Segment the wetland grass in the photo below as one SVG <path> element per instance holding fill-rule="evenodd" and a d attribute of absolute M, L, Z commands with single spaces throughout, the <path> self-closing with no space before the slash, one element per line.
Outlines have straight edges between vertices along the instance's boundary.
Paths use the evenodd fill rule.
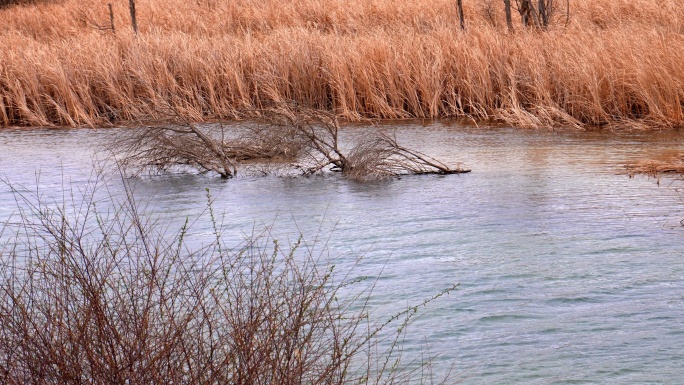
<path fill-rule="evenodd" d="M 109 25 L 109 10 L 105 0 L 67 0 L 0 8 L 0 125 L 67 126 L 96 126 L 161 119 L 159 107 L 170 103 L 184 118 L 194 121 L 241 118 L 279 103 L 291 102 L 333 112 L 346 120 L 463 117 L 494 120 L 521 127 L 564 125 L 579 127 L 596 126 L 682 127 L 684 120 L 684 4 L 676 0 L 573 0 L 568 20 L 563 9 L 552 16 L 546 29 L 523 27 L 514 13 L 512 31 L 508 29 L 503 4 L 486 0 L 462 1 L 466 28 L 461 31 L 456 3 L 450 0 L 420 1 L 361 0 L 217 1 L 146 0 L 137 2 L 138 36 L 133 34 L 128 15 L 128 2 L 113 3 L 115 29 L 101 30 L 97 25 Z"/>
<path fill-rule="evenodd" d="M 626 167 L 631 177 L 637 174 L 642 174 L 657 178 L 664 174 L 679 174 L 680 176 L 684 175 L 684 154 L 678 154 L 680 155 L 666 157 L 659 159 L 649 159 L 640 161 L 626 166 Z"/>

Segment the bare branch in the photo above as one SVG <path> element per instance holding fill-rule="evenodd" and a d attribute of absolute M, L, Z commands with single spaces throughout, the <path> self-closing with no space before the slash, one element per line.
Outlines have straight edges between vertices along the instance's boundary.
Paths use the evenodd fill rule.
<path fill-rule="evenodd" d="M 339 123 L 335 115 L 331 113 L 294 106 L 289 106 L 285 109 L 275 109 L 267 111 L 264 115 L 273 120 L 280 121 L 284 118 L 298 132 L 308 141 L 309 153 L 315 159 L 325 159 L 306 169 L 306 174 L 319 172 L 328 165 L 333 165 L 332 170 L 340 172 L 346 177 L 361 181 L 376 180 L 406 174 L 450 174 L 470 172 L 458 167 L 452 168 L 422 153 L 400 146 L 394 138 L 375 130 L 358 143 L 345 155 L 339 146 Z"/>
<path fill-rule="evenodd" d="M 227 247 L 236 240 L 227 239 L 213 217 L 210 195 L 206 195 L 215 239 L 203 247 L 192 249 L 187 244 L 191 224 L 210 218 L 189 218 L 178 232 L 167 230 L 154 217 L 143 214 L 129 189 L 122 201 L 112 196 L 110 210 L 99 211 L 94 196 L 97 185 L 66 193 L 72 200 L 56 206 L 43 200 L 39 191 L 30 194 L 9 185 L 19 208 L 18 223 L 0 223 L 0 230 L 12 239 L 0 247 L 0 382 L 10 384 L 299 384 L 390 384 L 432 381 L 421 373 L 421 363 L 401 362 L 401 354 L 395 350 L 416 310 L 456 290 L 455 284 L 383 321 L 369 321 L 369 301 L 374 285 L 357 279 L 354 268 L 339 272 L 323 246 L 301 240 L 281 246 L 267 228 L 245 239 L 237 248 Z M 439 384 L 450 382 L 447 373 Z"/>
<path fill-rule="evenodd" d="M 273 164 L 287 164 L 293 169 L 299 169 L 305 176 L 320 172 L 329 167 L 331 171 L 341 172 L 345 177 L 362 181 L 379 179 L 406 174 L 451 174 L 468 172 L 458 167 L 453 168 L 426 155 L 399 145 L 394 137 L 373 131 L 348 151 L 344 151 L 340 146 L 340 125 L 336 116 L 328 112 L 294 106 L 282 107 L 259 111 L 260 121 L 246 124 L 231 130 L 222 124 L 201 126 L 188 122 L 184 124 L 152 127 L 125 133 L 124 139 L 118 141 L 115 152 L 119 153 L 124 166 L 138 170 L 149 168 L 159 171 L 167 171 L 176 166 L 190 167 L 201 172 L 216 172 L 223 178 L 230 178 L 236 175 L 241 165 L 258 163 Z"/>
<path fill-rule="evenodd" d="M 457 167 L 452 168 L 441 162 L 420 152 L 406 148 L 398 144 L 395 137 L 382 133 L 377 134 L 358 144 L 351 152 L 349 158 L 349 165 L 346 171 L 348 177 L 359 180 L 371 180 L 397 176 L 407 174 L 447 174 L 466 173 L 470 171 Z"/>

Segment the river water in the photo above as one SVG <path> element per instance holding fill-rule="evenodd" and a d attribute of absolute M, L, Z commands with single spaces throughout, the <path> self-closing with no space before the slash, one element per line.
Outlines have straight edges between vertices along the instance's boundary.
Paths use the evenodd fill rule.
<path fill-rule="evenodd" d="M 624 165 L 639 159 L 668 156 L 684 149 L 684 134 L 675 132 L 626 133 L 530 131 L 478 128 L 444 124 L 421 125 L 394 125 L 400 142 L 451 163 L 460 161 L 472 174 L 409 177 L 364 185 L 328 175 L 313 177 L 247 177 L 226 181 L 205 176 L 181 175 L 133 179 L 135 195 L 152 211 L 176 219 L 195 215 L 206 208 L 206 188 L 210 189 L 216 211 L 222 213 L 226 236 L 239 238 L 262 226 L 273 226 L 277 238 L 295 240 L 300 231 L 309 241 L 319 233 L 327 240 L 329 253 L 342 270 L 350 268 L 358 256 L 365 256 L 358 274 L 383 271 L 373 295 L 378 320 L 405 306 L 418 303 L 454 283 L 459 289 L 421 309 L 406 338 L 406 351 L 430 350 L 438 372 L 453 364 L 452 377 L 467 384 L 494 383 L 679 383 L 684 377 L 684 226 L 684 195 L 677 191 L 677 181 L 625 176 Z M 0 175 L 14 186 L 38 187 L 47 196 L 59 196 L 65 188 L 83 186 L 92 176 L 94 159 L 105 159 L 105 143 L 112 130 L 7 130 L 0 131 Z M 0 185 L 0 219 L 6 221 L 17 208 L 7 184 Z M 347 128 L 345 135 L 361 135 L 365 127 Z M 199 237 L 212 231 L 199 225 L 193 229 Z M 122 186 L 115 176 L 108 183 L 114 192 Z"/>

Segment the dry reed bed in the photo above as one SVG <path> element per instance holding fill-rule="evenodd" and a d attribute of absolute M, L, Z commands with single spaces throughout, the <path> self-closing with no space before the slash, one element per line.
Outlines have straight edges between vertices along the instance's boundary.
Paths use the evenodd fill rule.
<path fill-rule="evenodd" d="M 559 124 L 575 126 L 633 124 L 655 127 L 680 127 L 684 120 L 684 4 L 674 0 L 648 1 L 574 0 L 569 24 L 560 13 L 548 32 L 532 31 L 516 26 L 516 33 L 507 33 L 499 2 L 491 2 L 493 13 L 487 14 L 487 0 L 466 1 L 467 31 L 458 31 L 453 1 L 338 1 L 304 0 L 286 2 L 266 1 L 204 2 L 190 3 L 172 0 L 141 1 L 138 10 L 141 34 L 135 38 L 129 30 L 125 4 L 115 4 L 117 34 L 92 28 L 95 23 L 107 25 L 106 2 L 90 0 L 81 4 L 69 0 L 58 3 L 0 9 L 0 125 L 94 125 L 164 118 L 158 113 L 167 102 L 190 120 L 240 117 L 256 109 L 287 101 L 335 111 L 347 119 L 469 116 L 478 119 L 495 119 L 519 126 L 535 127 Z"/>
<path fill-rule="evenodd" d="M 666 157 L 662 159 L 649 159 L 640 161 L 634 164 L 628 165 L 626 167 L 631 177 L 637 174 L 642 174 L 657 178 L 663 174 L 675 174 L 684 175 L 684 154 L 679 154 L 675 156 Z"/>

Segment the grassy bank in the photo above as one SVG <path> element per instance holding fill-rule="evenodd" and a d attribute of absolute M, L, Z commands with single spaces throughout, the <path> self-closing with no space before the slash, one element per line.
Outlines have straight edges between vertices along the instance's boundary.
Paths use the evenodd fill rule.
<path fill-rule="evenodd" d="M 500 120 L 517 126 L 536 127 L 551 125 L 634 125 L 654 127 L 678 127 L 684 124 L 684 4 L 676 0 L 572 0 L 569 21 L 561 8 L 546 31 L 524 28 L 514 13 L 514 32 L 509 33 L 500 1 L 464 0 L 466 31 L 459 30 L 455 0 L 415 1 L 368 0 L 227 1 L 138 0 L 137 9 L 139 35 L 132 34 L 127 1 L 113 4 L 114 28 L 112 32 L 106 0 L 66 0 L 35 5 L 0 8 L 0 125 L 98 125 L 159 118 L 167 102 L 190 120 L 240 117 L 253 110 L 286 101 L 334 111 L 346 119 L 467 117 Z"/>

